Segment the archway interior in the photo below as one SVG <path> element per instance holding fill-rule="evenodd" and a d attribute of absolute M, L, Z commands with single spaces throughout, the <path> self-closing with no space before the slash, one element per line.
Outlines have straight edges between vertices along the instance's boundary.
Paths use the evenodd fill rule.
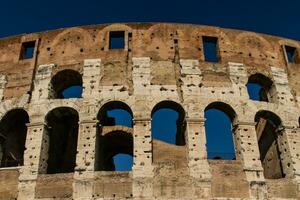
<path fill-rule="evenodd" d="M 273 82 L 267 77 L 261 74 L 254 74 L 249 77 L 247 85 L 246 85 L 248 93 L 250 99 L 257 101 L 262 101 L 269 102 L 271 97 L 270 91 L 273 84 Z"/>
<path fill-rule="evenodd" d="M 256 114 L 255 118 L 256 126 L 256 131 L 257 135 L 260 154 L 260 158 L 264 170 L 264 174 L 265 178 L 274 179 L 281 178 L 285 177 L 282 166 L 280 155 L 283 153 L 279 145 L 278 137 L 281 133 L 282 129 L 281 121 L 279 117 L 273 113 L 268 111 L 261 111 Z"/>
<path fill-rule="evenodd" d="M 52 91 L 52 98 L 58 98 L 62 99 L 73 98 L 81 98 L 83 89 L 82 84 L 82 77 L 80 73 L 76 71 L 72 70 L 64 70 L 59 72 L 54 76 L 53 77 L 51 81 Z"/>
<path fill-rule="evenodd" d="M 171 101 L 162 101 L 155 106 L 152 111 L 151 116 L 151 123 L 152 145 L 152 161 L 157 164 L 167 162 L 171 162 L 176 163 L 176 166 L 180 168 L 186 165 L 187 161 L 187 156 L 185 144 L 186 144 L 185 137 L 186 124 L 185 119 L 185 112 L 181 105 L 175 102 Z"/>
<path fill-rule="evenodd" d="M 29 117 L 26 111 L 22 109 L 15 109 L 8 112 L 2 119 L 0 123 L 0 167 L 11 167 L 23 165 L 23 159 L 27 132 L 27 128 L 26 124 L 29 123 Z"/>
<path fill-rule="evenodd" d="M 178 104 L 174 102 L 170 101 L 164 101 L 157 104 L 152 111 L 151 117 L 152 117 L 151 125 L 152 139 L 162 141 L 166 143 L 181 146 L 185 145 L 185 131 L 186 125 L 184 120 L 185 118 L 185 112 L 183 108 Z"/>
<path fill-rule="evenodd" d="M 96 157 L 95 168 L 96 171 L 131 171 L 133 163 L 133 138 L 131 134 L 123 131 L 114 131 L 102 136 L 98 137 Z"/>
<path fill-rule="evenodd" d="M 132 135 L 122 130 L 122 126 L 132 128 L 133 124 L 133 114 L 129 106 L 122 102 L 118 101 L 113 101 L 107 103 L 100 108 L 97 118 L 99 125 L 97 129 L 98 130 L 96 142 L 96 155 L 95 170 L 100 171 L 131 171 L 133 163 L 133 142 Z M 105 135 L 102 134 L 102 129 L 106 126 L 120 126 L 120 131 L 113 131 Z"/>
<path fill-rule="evenodd" d="M 56 173 L 64 173 L 73 172 L 76 164 L 76 157 L 78 134 L 78 125 L 79 117 L 77 111 L 71 108 L 64 107 L 60 107 L 53 110 L 48 113 L 46 119 L 48 135 L 49 135 L 49 144 L 48 159 L 47 163 L 48 165 L 47 169 L 47 173 L 51 174 Z"/>
<path fill-rule="evenodd" d="M 235 160 L 235 151 L 233 139 L 232 126 L 232 122 L 235 117 L 235 113 L 229 105 L 219 102 L 215 103 L 211 103 L 205 110 L 205 127 L 206 139 L 207 159 Z"/>

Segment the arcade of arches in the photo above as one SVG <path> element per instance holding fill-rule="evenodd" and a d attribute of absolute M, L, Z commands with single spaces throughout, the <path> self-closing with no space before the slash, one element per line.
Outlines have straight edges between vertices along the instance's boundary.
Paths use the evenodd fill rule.
<path fill-rule="evenodd" d="M 133 113 L 129 106 L 122 102 L 118 101 L 112 101 L 103 105 L 99 111 L 97 116 L 98 122 L 96 128 L 95 171 L 113 171 L 121 169 L 114 162 L 114 157 L 120 154 L 125 154 L 131 157 L 134 157 L 133 118 Z M 186 127 L 185 112 L 182 106 L 172 101 L 162 101 L 155 106 L 152 111 L 152 138 L 153 162 L 163 162 L 169 160 L 176 160 L 180 163 L 186 163 Z M 78 128 L 79 116 L 77 111 L 72 108 L 66 107 L 59 107 L 50 111 L 45 118 L 45 131 L 49 141 L 47 161 L 47 173 L 62 173 L 73 172 L 76 165 L 76 158 L 78 134 Z M 235 138 L 234 128 L 236 121 L 236 114 L 231 106 L 222 102 L 214 102 L 205 107 L 206 150 L 208 159 L 217 159 L 232 160 L 236 159 Z M 258 111 L 254 120 L 256 125 L 255 127 L 261 162 L 264 172 L 265 178 L 275 179 L 286 177 L 285 167 L 282 161 L 286 153 L 281 144 L 284 131 L 281 120 L 277 115 L 269 111 Z M 5 114 L 0 123 L 0 148 L 1 167 L 9 167 L 22 165 L 27 131 L 26 124 L 29 123 L 29 117 L 26 111 L 22 109 L 14 109 Z M 210 128 L 210 121 L 212 116 L 218 117 L 221 122 L 219 129 Z M 158 135 L 156 126 L 163 124 L 173 131 L 167 132 L 161 131 L 164 136 Z M 133 163 L 129 163 L 126 171 L 132 170 Z M 217 143 L 216 138 L 220 138 L 221 144 Z M 124 123 L 122 123 L 123 118 L 127 118 Z"/>

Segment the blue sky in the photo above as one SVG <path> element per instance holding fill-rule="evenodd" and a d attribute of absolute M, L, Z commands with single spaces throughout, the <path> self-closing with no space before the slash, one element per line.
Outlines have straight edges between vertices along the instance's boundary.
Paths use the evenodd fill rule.
<path fill-rule="evenodd" d="M 168 0 L 153 0 L 149 1 L 143 0 L 117 0 L 111 1 L 87 0 L 83 1 L 53 0 L 50 1 L 32 0 L 25 1 L 21 0 L 1 1 L 0 24 L 1 26 L 0 37 L 17 34 L 48 30 L 58 28 L 88 24 L 119 22 L 173 22 L 202 24 L 234 28 L 272 34 L 279 35 L 300 40 L 299 11 L 300 1 L 294 0 L 285 1 L 283 0 L 220 0 Z"/>
<path fill-rule="evenodd" d="M 0 24 L 0 37 L 4 37 L 17 34 L 34 32 L 82 25 L 121 22 L 165 22 L 188 23 L 208 25 L 252 31 L 281 36 L 293 39 L 300 40 L 300 28 L 299 24 L 300 18 L 300 1 L 294 0 L 285 1 L 281 0 L 238 0 L 184 0 L 186 1 L 178 0 L 167 1 L 157 0 L 146 1 L 140 0 L 130 0 L 126 1 L 122 0 L 106 1 L 93 0 L 77 1 L 58 0 L 44 1 L 31 0 L 25 1 L 21 0 L 1 1 Z M 174 132 L 175 126 L 171 125 L 176 119 L 176 115 L 174 111 L 164 110 L 154 116 L 153 129 L 156 138 L 172 142 L 172 138 L 161 134 L 166 133 L 168 129 Z M 208 144 L 213 151 L 218 151 L 218 145 L 226 153 L 232 154 L 232 141 L 223 142 L 217 139 L 218 134 L 228 135 L 229 126 L 225 125 L 224 127 L 218 130 L 214 129 L 215 135 L 210 136 Z M 207 118 L 212 118 L 207 121 L 207 126 L 213 128 L 213 123 L 218 122 L 221 124 L 226 123 L 226 116 L 220 112 L 214 111 L 210 111 L 205 114 Z M 129 158 L 123 157 L 115 161 L 123 164 Z M 115 114 L 119 116 L 127 116 L 121 114 L 116 111 Z M 223 117 L 225 120 L 218 120 Z"/>

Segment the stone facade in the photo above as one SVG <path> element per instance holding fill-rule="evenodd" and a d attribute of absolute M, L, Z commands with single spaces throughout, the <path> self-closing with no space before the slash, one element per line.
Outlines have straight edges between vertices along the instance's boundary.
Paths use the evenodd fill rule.
<path fill-rule="evenodd" d="M 17 167 L 0 167 L 0 199 L 16 199 L 20 200 L 49 199 L 97 200 L 104 199 L 176 199 L 180 200 L 205 199 L 300 199 L 300 131 L 299 127 L 300 103 L 300 42 L 282 38 L 250 32 L 195 25 L 156 23 L 134 23 L 130 24 L 118 24 L 96 25 L 55 30 L 0 39 L 0 116 L 2 120 L 11 110 L 22 109 L 28 113 L 27 133 L 24 154 L 24 161 Z M 78 134 L 74 172 L 66 173 L 47 173 L 47 167 L 56 165 L 48 162 L 51 149 L 50 134 L 53 122 L 52 115 L 59 118 L 74 116 L 78 116 Z M 204 111 L 213 103 L 231 114 L 236 160 L 207 160 Z M 185 145 L 179 146 L 167 144 L 152 139 L 151 130 L 151 114 L 156 105 L 166 101 L 183 108 L 185 128 Z M 122 132 L 133 140 L 133 150 L 134 164 L 131 172 L 120 172 L 100 170 L 102 165 L 100 160 L 96 158 L 102 143 L 97 141 L 99 136 L 108 135 L 112 132 Z M 266 177 L 266 168 L 260 158 L 260 144 L 258 138 L 266 125 L 254 119 L 260 111 L 272 113 L 280 118 L 281 122 L 277 127 L 279 158 L 284 177 L 273 179 Z M 110 102 L 122 102 L 130 108 L 133 116 L 133 128 L 127 128 L 120 126 L 107 127 L 99 125 L 99 110 Z M 81 98 L 62 99 L 56 96 L 56 87 L 64 88 L 64 81 L 59 78 L 62 71 L 76 71 L 82 78 L 83 93 Z M 268 95 L 269 101 L 254 101 L 249 98 L 246 86 L 250 76 L 259 73 L 272 80 Z M 202 36 L 217 37 L 218 62 L 209 62 L 205 60 Z M 110 33 L 114 31 L 123 31 L 125 44 L 123 49 L 111 49 L 109 45 Z M 34 41 L 34 54 L 28 59 L 23 58 L 24 44 Z M 294 47 L 293 61 L 288 60 L 291 52 L 286 52 L 285 46 Z M 60 113 L 57 109 L 64 107 L 72 111 Z M 71 74 L 66 81 L 77 82 Z"/>

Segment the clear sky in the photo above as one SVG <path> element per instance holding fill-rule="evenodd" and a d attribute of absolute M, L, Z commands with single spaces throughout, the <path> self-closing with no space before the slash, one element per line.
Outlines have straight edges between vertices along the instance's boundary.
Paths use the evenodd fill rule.
<path fill-rule="evenodd" d="M 299 12 L 300 4 L 299 0 L 229 0 L 153 0 L 149 1 L 145 0 L 87 0 L 83 1 L 73 0 L 74 1 L 66 0 L 4 0 L 1 2 L 0 23 L 0 37 L 18 34 L 49 30 L 58 28 L 88 24 L 119 22 L 173 22 L 201 24 L 219 26 L 247 30 L 277 35 L 300 40 Z"/>
<path fill-rule="evenodd" d="M 34 32 L 82 25 L 121 22 L 165 22 L 188 23 L 218 26 L 258 32 L 300 40 L 300 28 L 299 24 L 300 18 L 300 1 L 294 0 L 282 1 L 284 0 L 195 0 L 147 0 L 106 0 L 87 0 L 83 1 L 53 0 L 49 1 L 43 0 L 4 0 L 1 2 L 0 23 L 0 37 L 4 37 L 17 34 Z M 174 114 L 170 111 L 165 110 L 155 116 L 154 121 L 163 123 L 152 126 L 157 138 L 159 139 L 159 133 L 165 132 L 164 130 L 168 124 L 162 121 L 168 119 L 174 123 Z M 223 145 L 224 153 L 232 153 L 232 141 L 227 141 L 225 145 L 215 140 L 215 144 L 211 143 L 212 148 Z M 213 117 L 214 121 L 208 121 L 207 125 L 213 127 L 218 118 L 222 117 L 222 113 L 215 113 Z M 230 128 L 228 125 L 224 134 L 230 134 Z M 213 112 L 207 112 L 206 117 L 212 116 Z M 209 140 L 214 141 L 215 135 Z M 218 121 L 221 123 L 226 122 L 226 118 L 225 121 Z M 174 131 L 174 127 L 168 126 Z M 168 141 L 171 138 L 163 138 Z M 222 130 L 216 131 L 214 132 L 222 132 Z M 158 129 L 159 125 L 162 129 Z"/>

